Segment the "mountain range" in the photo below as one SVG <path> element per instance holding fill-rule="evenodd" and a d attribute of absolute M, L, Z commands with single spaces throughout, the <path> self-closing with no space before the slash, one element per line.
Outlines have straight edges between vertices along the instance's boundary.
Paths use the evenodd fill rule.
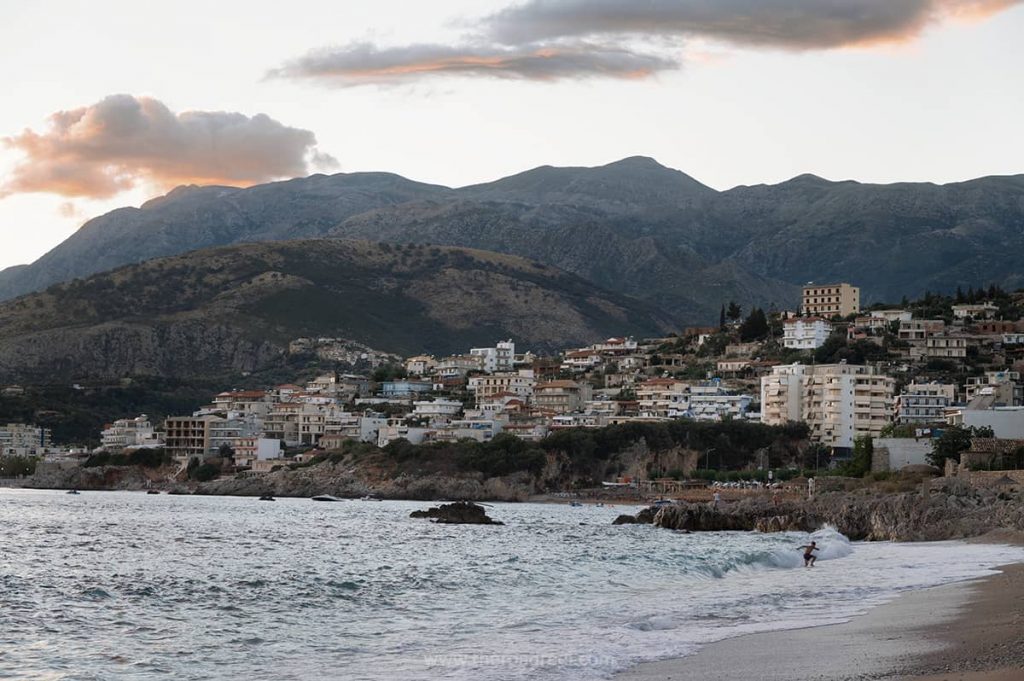
<path fill-rule="evenodd" d="M 547 265 L 508 255 L 459 248 L 330 239 L 302 239 L 226 246 L 155 259 L 68 282 L 0 304 L 0 381 L 52 382 L 66 380 L 156 376 L 183 379 L 220 379 L 275 367 L 287 361 L 290 341 L 300 338 L 344 338 L 379 349 L 406 354 L 467 352 L 469 345 L 493 345 L 495 340 L 513 337 L 524 350 L 557 350 L 567 343 L 587 343 L 617 334 L 660 335 L 672 329 L 672 320 L 650 304 L 600 289 L 587 281 Z"/>
<path fill-rule="evenodd" d="M 1024 270 L 1017 255 L 1024 251 L 1024 175 L 987 177 L 953 184 L 904 183 L 885 185 L 830 181 L 807 174 L 776 185 L 742 186 L 720 192 L 649 158 L 633 157 L 596 168 L 541 167 L 489 183 L 455 189 L 412 181 L 387 172 L 318 175 L 249 188 L 183 186 L 138 208 L 122 208 L 92 220 L 36 262 L 0 271 L 0 299 L 6 299 L 121 266 L 213 246 L 324 237 L 466 247 L 522 256 L 568 271 L 600 287 L 644 300 L 662 310 L 679 324 L 713 322 L 723 301 L 788 309 L 797 305 L 799 286 L 809 281 L 848 281 L 860 285 L 864 302 L 895 300 L 924 292 L 993 283 L 1012 289 L 1024 285 Z"/>

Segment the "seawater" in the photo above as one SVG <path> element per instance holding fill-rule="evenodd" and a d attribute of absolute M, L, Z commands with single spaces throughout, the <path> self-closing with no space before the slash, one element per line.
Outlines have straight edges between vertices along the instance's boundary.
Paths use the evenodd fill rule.
<path fill-rule="evenodd" d="M 815 534 L 823 552 L 816 568 L 804 569 L 798 547 L 812 537 L 804 534 L 707 533 L 683 534 L 647 526 L 611 526 L 614 516 L 640 508 L 496 503 L 488 512 L 506 526 L 450 526 L 409 518 L 409 511 L 429 505 L 415 502 L 316 503 L 302 498 L 263 502 L 253 499 L 86 492 L 76 496 L 50 491 L 0 490 L 0 679 L 257 679 L 492 680 L 602 679 L 639 662 L 691 654 L 705 643 L 745 633 L 842 622 L 905 591 L 986 575 L 995 566 L 1024 559 L 1020 548 L 947 542 L 917 544 L 855 543 L 827 528 Z"/>

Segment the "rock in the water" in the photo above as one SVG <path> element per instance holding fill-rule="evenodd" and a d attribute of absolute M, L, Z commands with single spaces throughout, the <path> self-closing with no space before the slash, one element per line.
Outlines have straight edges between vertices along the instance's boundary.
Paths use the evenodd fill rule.
<path fill-rule="evenodd" d="M 436 523 L 449 524 L 479 524 L 500 525 L 504 523 L 490 519 L 483 507 L 471 502 L 455 502 L 424 510 L 414 511 L 409 516 L 413 518 L 432 518 Z"/>
<path fill-rule="evenodd" d="M 615 525 L 632 524 L 636 524 L 640 522 L 636 516 L 626 514 L 622 514 L 615 519 L 612 524 Z"/>

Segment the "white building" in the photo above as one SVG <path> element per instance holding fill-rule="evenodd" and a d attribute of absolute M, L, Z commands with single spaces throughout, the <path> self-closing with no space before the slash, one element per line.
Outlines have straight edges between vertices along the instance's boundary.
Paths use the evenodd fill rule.
<path fill-rule="evenodd" d="M 463 406 L 461 402 L 454 400 L 437 399 L 432 401 L 418 401 L 414 402 L 413 416 L 424 418 L 428 420 L 431 425 L 440 425 L 448 423 L 454 419 L 462 412 Z"/>
<path fill-rule="evenodd" d="M 42 456 L 51 445 L 51 433 L 50 429 L 38 427 L 32 424 L 9 423 L 5 426 L 0 427 L 0 454 L 20 456 Z"/>
<path fill-rule="evenodd" d="M 934 383 L 912 383 L 907 385 L 896 399 L 895 406 L 897 424 L 929 424 L 940 423 L 944 421 L 946 409 L 955 401 L 957 386 L 953 384 Z"/>
<path fill-rule="evenodd" d="M 783 345 L 787 348 L 803 350 L 811 350 L 821 347 L 830 335 L 833 328 L 831 322 L 819 317 L 798 317 L 784 321 Z"/>
<path fill-rule="evenodd" d="M 532 397 L 536 381 L 532 370 L 519 370 L 518 372 L 496 373 L 498 374 L 473 376 L 469 378 L 468 389 L 474 396 L 478 403 L 484 399 L 502 393 L 512 393 L 527 403 Z"/>
<path fill-rule="evenodd" d="M 964 319 L 968 318 L 975 319 L 992 319 L 998 311 L 998 307 L 991 303 L 981 303 L 979 304 L 957 304 L 952 306 L 953 315 L 957 319 Z"/>
<path fill-rule="evenodd" d="M 158 437 L 152 424 L 146 414 L 133 418 L 119 419 L 108 425 L 101 433 L 101 448 L 107 451 L 114 452 L 131 448 L 152 447 L 158 447 L 163 445 L 163 441 Z"/>
<path fill-rule="evenodd" d="M 482 367 L 485 372 L 491 373 L 512 371 L 515 359 L 515 343 L 511 339 L 496 343 L 496 347 L 478 348 L 472 348 L 469 353 L 482 358 Z"/>
<path fill-rule="evenodd" d="M 810 438 L 832 448 L 851 449 L 856 437 L 869 435 L 877 438 L 893 417 L 894 378 L 877 373 L 871 366 L 839 364 L 809 366 L 796 363 L 774 367 L 772 374 L 761 378 L 762 422 L 771 425 L 782 425 L 788 422 L 806 422 L 810 428 Z"/>

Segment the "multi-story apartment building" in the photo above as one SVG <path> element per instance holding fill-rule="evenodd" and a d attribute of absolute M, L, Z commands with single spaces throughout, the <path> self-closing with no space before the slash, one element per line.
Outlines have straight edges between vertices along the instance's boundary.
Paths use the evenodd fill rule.
<path fill-rule="evenodd" d="M 135 447 L 155 447 L 163 444 L 162 440 L 156 435 L 154 428 L 148 417 L 144 414 L 134 418 L 119 419 L 108 425 L 101 433 L 101 445 L 104 450 L 113 452 Z"/>
<path fill-rule="evenodd" d="M 536 408 L 545 410 L 558 414 L 566 414 L 581 411 L 587 401 L 592 398 L 592 387 L 589 383 L 566 380 L 556 380 L 537 384 L 534 389 L 533 404 Z"/>
<path fill-rule="evenodd" d="M 784 321 L 783 327 L 783 345 L 787 348 L 803 350 L 812 350 L 822 346 L 832 332 L 832 323 L 820 317 L 798 317 Z"/>
<path fill-rule="evenodd" d="M 483 399 L 503 393 L 511 393 L 526 402 L 532 398 L 536 382 L 532 370 L 520 370 L 516 372 L 511 372 L 473 376 L 469 378 L 468 389 L 474 396 L 478 403 Z"/>
<path fill-rule="evenodd" d="M 436 368 L 438 363 L 433 356 L 421 355 L 408 358 L 405 362 L 405 367 L 408 374 L 412 376 L 420 376 L 427 375 Z"/>
<path fill-rule="evenodd" d="M 812 439 L 838 450 L 851 450 L 855 437 L 867 435 L 879 437 L 883 428 L 892 420 L 893 410 L 894 378 L 877 373 L 871 366 L 840 364 L 809 366 L 798 364 L 774 366 L 772 374 L 761 378 L 762 422 L 771 425 L 780 425 L 790 421 L 802 421 L 808 423 Z"/>
<path fill-rule="evenodd" d="M 902 424 L 928 424 L 941 423 L 945 420 L 945 409 L 954 403 L 958 386 L 952 384 L 930 383 L 912 383 L 907 385 L 896 399 L 895 404 L 896 422 Z"/>
<path fill-rule="evenodd" d="M 495 347 L 479 348 L 471 348 L 470 355 L 482 357 L 482 367 L 484 371 L 489 373 L 500 372 L 507 372 L 513 369 L 515 358 L 515 343 L 511 339 L 496 343 Z"/>
<path fill-rule="evenodd" d="M 51 445 L 51 429 L 42 428 L 32 424 L 9 423 L 5 426 L 0 426 L 0 454 L 23 456 L 33 456 L 42 455 Z"/>
<path fill-rule="evenodd" d="M 860 312 L 860 293 L 859 288 L 846 283 L 820 285 L 811 283 L 802 288 L 802 301 L 801 310 L 806 315 L 828 317 L 839 316 L 844 317 Z"/>
<path fill-rule="evenodd" d="M 214 423 L 227 420 L 215 415 L 193 416 L 167 417 L 164 423 L 166 449 L 177 461 L 187 461 L 193 458 L 202 459 L 210 453 L 211 447 L 211 434 Z"/>

